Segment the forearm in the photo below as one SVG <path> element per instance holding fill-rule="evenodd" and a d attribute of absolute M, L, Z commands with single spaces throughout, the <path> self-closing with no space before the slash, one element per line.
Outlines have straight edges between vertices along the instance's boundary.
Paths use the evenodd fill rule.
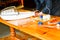
<path fill-rule="evenodd" d="M 50 13 L 51 12 L 52 6 L 52 0 L 46 0 L 45 2 L 46 4 L 43 10 L 42 11 L 43 13 L 47 13 L 45 12 Z"/>

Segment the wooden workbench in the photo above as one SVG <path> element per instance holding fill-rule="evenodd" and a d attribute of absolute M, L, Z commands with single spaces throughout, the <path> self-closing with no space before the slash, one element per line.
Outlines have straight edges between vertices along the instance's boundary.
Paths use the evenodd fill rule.
<path fill-rule="evenodd" d="M 34 22 L 32 18 L 22 19 L 14 20 L 10 21 L 6 21 L 0 18 L 0 22 L 11 27 L 12 28 L 14 28 L 18 30 L 26 33 L 40 39 L 45 40 L 60 40 L 60 29 L 53 28 L 43 27 L 39 26 L 37 22 L 35 20 Z M 60 21 L 60 18 L 59 20 L 60 17 L 55 17 L 58 18 L 56 19 Z"/>

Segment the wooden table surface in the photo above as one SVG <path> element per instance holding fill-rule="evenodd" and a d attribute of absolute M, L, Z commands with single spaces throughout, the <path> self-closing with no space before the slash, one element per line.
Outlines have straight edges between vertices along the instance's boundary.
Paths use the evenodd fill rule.
<path fill-rule="evenodd" d="M 32 19 L 34 18 L 21 19 L 16 20 L 6 21 L 0 18 L 0 22 L 5 24 L 18 30 L 26 33 L 33 36 L 43 40 L 60 40 L 60 29 L 57 29 L 55 26 L 54 28 L 44 27 L 43 25 L 41 26 L 38 25 L 38 21 L 34 20 Z M 59 22 L 60 20 L 59 18 L 60 18 L 60 17 L 57 17 L 56 17 Z M 45 24 L 45 21 L 44 24 L 46 25 L 48 24 Z"/>

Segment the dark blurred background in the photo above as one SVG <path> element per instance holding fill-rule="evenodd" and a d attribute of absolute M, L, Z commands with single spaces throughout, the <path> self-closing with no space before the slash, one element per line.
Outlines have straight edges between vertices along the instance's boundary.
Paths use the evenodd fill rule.
<path fill-rule="evenodd" d="M 0 10 L 1 10 L 6 7 L 11 6 L 19 6 L 20 4 L 21 3 L 17 0 L 0 0 Z M 52 4 L 51 15 L 56 15 L 60 16 L 60 0 L 52 0 Z M 24 0 L 24 8 L 35 8 L 36 4 L 35 6 L 34 0 Z"/>

